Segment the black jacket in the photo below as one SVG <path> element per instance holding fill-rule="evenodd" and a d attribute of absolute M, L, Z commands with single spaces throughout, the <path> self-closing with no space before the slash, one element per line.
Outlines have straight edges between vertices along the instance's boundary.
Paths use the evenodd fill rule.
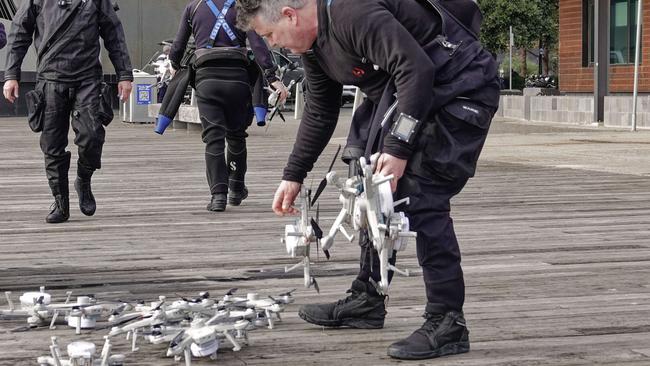
<path fill-rule="evenodd" d="M 0 49 L 4 48 L 7 42 L 6 41 L 6 36 L 4 24 L 0 23 Z"/>
<path fill-rule="evenodd" d="M 103 39 L 105 47 L 114 66 L 119 80 L 133 80 L 132 68 L 122 26 L 110 0 L 73 0 L 71 5 L 64 8 L 59 7 L 56 0 L 23 0 L 14 18 L 9 36 L 10 45 L 7 54 L 5 73 L 5 80 L 20 80 L 21 64 L 33 40 L 38 56 L 38 64 L 37 77 L 40 79 L 63 82 L 70 82 L 103 77 L 102 68 L 99 60 L 100 50 L 99 37 Z M 79 3 L 81 7 L 66 31 L 58 31 Z M 48 44 L 56 32 L 62 32 L 58 40 L 49 47 Z"/>
<path fill-rule="evenodd" d="M 495 111 L 498 106 L 499 91 L 496 82 L 496 64 L 472 34 L 452 21 L 446 11 L 440 13 L 426 7 L 417 0 L 333 0 L 328 9 L 327 0 L 317 0 L 319 26 L 317 38 L 311 51 L 302 57 L 308 86 L 307 101 L 295 144 L 282 179 L 302 182 L 331 137 L 338 119 L 342 85 L 357 85 L 377 106 L 389 87 L 394 87 L 399 103 L 399 111 L 426 122 L 444 106 L 458 97 L 468 98 Z M 413 147 L 389 135 L 385 138 L 383 151 L 398 157 L 408 159 L 412 152 Z M 455 49 L 446 48 L 440 36 L 443 32 L 443 19 L 448 40 L 459 46 Z"/>

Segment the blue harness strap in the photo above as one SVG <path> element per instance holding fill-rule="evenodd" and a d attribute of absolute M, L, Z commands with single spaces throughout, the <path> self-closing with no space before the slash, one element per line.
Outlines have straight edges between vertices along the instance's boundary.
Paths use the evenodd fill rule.
<path fill-rule="evenodd" d="M 206 3 L 210 9 L 217 19 L 210 36 L 212 43 L 205 48 L 212 48 L 215 40 L 216 40 L 219 31 L 223 28 L 232 42 L 234 43 L 236 47 L 240 47 L 237 37 L 229 25 L 226 21 L 226 15 L 228 11 L 234 4 L 236 0 L 227 0 L 224 4 L 223 9 L 219 10 L 213 0 L 206 0 Z"/>

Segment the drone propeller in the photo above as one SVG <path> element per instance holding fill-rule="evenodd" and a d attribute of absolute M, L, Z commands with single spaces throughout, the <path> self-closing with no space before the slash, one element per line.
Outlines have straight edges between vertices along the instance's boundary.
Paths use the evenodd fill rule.
<path fill-rule="evenodd" d="M 326 177 L 321 180 L 321 181 L 311 202 L 310 201 L 310 206 L 313 206 L 327 185 L 327 181 Z M 332 161 L 326 174 L 330 172 L 331 172 L 332 169 L 337 159 L 341 149 L 341 145 L 339 145 L 334 157 Z"/>
<path fill-rule="evenodd" d="M 316 214 L 316 218 L 315 222 L 316 226 L 314 228 L 314 221 L 312 218 L 312 226 L 315 234 L 317 238 L 317 253 L 319 253 L 319 246 L 321 246 L 321 241 L 323 236 L 323 232 L 321 228 L 319 226 L 319 219 L 320 203 L 317 204 Z M 331 259 L 330 258 L 330 255 L 329 250 L 323 250 L 327 260 Z"/>
<path fill-rule="evenodd" d="M 182 342 L 185 332 L 185 330 L 181 330 L 172 340 L 170 343 L 170 348 L 173 348 L 177 346 Z"/>
<path fill-rule="evenodd" d="M 318 282 L 317 282 L 315 277 L 310 278 L 312 279 L 312 283 L 314 287 L 314 289 L 318 292 L 316 293 L 320 293 L 320 291 L 319 287 Z"/>
<path fill-rule="evenodd" d="M 163 301 L 159 301 L 158 305 L 156 306 L 152 309 L 150 310 L 155 311 L 160 310 L 164 303 L 165 303 L 164 299 Z"/>
<path fill-rule="evenodd" d="M 227 296 L 231 296 L 235 294 L 234 293 L 239 289 L 237 288 L 231 288 L 226 294 Z"/>
<path fill-rule="evenodd" d="M 9 330 L 10 333 L 23 332 L 29 331 L 35 329 L 42 327 L 46 327 L 45 326 L 29 325 L 24 325 L 26 326 L 22 326 L 15 328 L 13 328 Z"/>
<path fill-rule="evenodd" d="M 276 296 L 292 296 L 292 293 L 296 291 L 297 289 L 296 290 L 295 288 L 291 290 L 284 293 L 279 294 Z"/>

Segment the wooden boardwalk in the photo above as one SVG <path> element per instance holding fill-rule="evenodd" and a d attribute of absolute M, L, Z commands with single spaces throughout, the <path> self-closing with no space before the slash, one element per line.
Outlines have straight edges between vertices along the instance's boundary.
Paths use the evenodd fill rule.
<path fill-rule="evenodd" d="M 335 300 L 345 292 L 358 267 L 358 247 L 339 240 L 328 263 L 323 259 L 315 265 L 322 293 L 302 288 L 300 274 L 283 274 L 283 266 L 291 263 L 279 241 L 288 218 L 275 217 L 270 211 L 270 203 L 295 135 L 296 121 L 272 126 L 268 132 L 254 126 L 250 129 L 248 186 L 252 194 L 241 207 L 229 208 L 223 213 L 210 213 L 204 210 L 209 198 L 203 164 L 203 146 L 198 132 L 169 131 L 162 137 L 153 134 L 151 125 L 128 125 L 115 123 L 108 128 L 103 169 L 95 175 L 93 188 L 98 202 L 97 215 L 87 218 L 78 211 L 75 193 L 71 195 L 71 222 L 55 226 L 43 223 L 51 202 L 36 134 L 31 133 L 23 120 L 0 118 L 0 291 L 12 290 L 15 296 L 44 284 L 59 300 L 68 288 L 79 294 L 92 293 L 101 299 L 156 299 L 158 295 L 192 295 L 205 290 L 218 297 L 230 288 L 273 294 L 297 287 L 295 304 L 289 307 L 275 331 L 261 329 L 251 333 L 252 345 L 239 352 L 224 351 L 215 362 L 197 361 L 196 365 L 390 365 L 399 363 L 437 365 L 650 365 L 650 177 L 645 176 L 539 166 L 486 159 L 482 161 L 477 176 L 454 201 L 453 215 L 462 250 L 467 289 L 465 312 L 471 332 L 471 353 L 423 362 L 398 362 L 386 357 L 386 347 L 421 325 L 425 299 L 414 247 L 401 256 L 400 264 L 415 273 L 412 277 L 396 277 L 392 287 L 385 329 L 372 331 L 324 329 L 306 324 L 296 315 L 299 304 Z M 49 336 L 58 335 L 63 345 L 77 338 L 70 328 L 11 333 L 7 330 L 23 325 L 21 321 L 0 320 L 0 365 L 34 365 L 37 356 L 48 354 Z M 115 339 L 116 351 L 127 354 L 127 365 L 175 365 L 174 361 L 163 357 L 166 347 L 142 344 L 139 352 L 130 354 L 126 340 Z M 329 227 L 339 209 L 335 191 L 329 187 L 321 199 L 322 226 Z M 495 122 L 495 134 L 510 133 L 512 139 L 544 130 Z M 337 146 L 329 145 L 313 176 L 317 185 Z M 104 332 L 95 331 L 81 337 L 99 342 Z M 343 142 L 347 123 L 342 122 L 336 136 Z M 345 170 L 340 161 L 334 169 Z M 488 143 L 487 150 L 500 148 Z"/>

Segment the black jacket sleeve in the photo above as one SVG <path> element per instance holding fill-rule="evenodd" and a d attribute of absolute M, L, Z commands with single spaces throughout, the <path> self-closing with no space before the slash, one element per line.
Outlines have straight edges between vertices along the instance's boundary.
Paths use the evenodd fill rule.
<path fill-rule="evenodd" d="M 108 52 L 109 57 L 115 69 L 119 81 L 133 81 L 132 65 L 129 56 L 123 28 L 121 22 L 116 13 L 110 0 L 100 0 L 100 13 L 98 17 L 99 25 L 100 35 L 104 42 L 104 46 Z"/>
<path fill-rule="evenodd" d="M 319 65 L 313 54 L 302 56 L 307 83 L 307 100 L 295 143 L 287 164 L 284 170 L 283 179 L 302 183 L 307 174 L 311 169 L 329 141 L 335 129 L 339 116 L 342 91 L 342 85 L 328 77 Z"/>
<path fill-rule="evenodd" d="M 37 14 L 34 8 L 33 0 L 22 1 L 13 19 L 11 28 L 8 39 L 10 45 L 7 52 L 4 77 L 5 81 L 10 80 L 20 80 L 21 72 L 21 66 L 25 56 L 32 42 L 34 32 L 36 23 L 36 18 Z"/>
<path fill-rule="evenodd" d="M 272 54 L 267 45 L 262 38 L 262 37 L 253 31 L 248 31 L 246 34 L 256 61 L 264 71 L 264 75 L 267 81 L 271 83 L 278 80 L 275 74 L 277 67 L 274 62 Z"/>
<path fill-rule="evenodd" d="M 399 111 L 422 121 L 428 118 L 434 96 L 432 92 L 434 83 L 435 67 L 431 59 L 425 52 L 419 43 L 385 6 L 381 2 L 364 0 L 360 0 L 349 3 L 352 8 L 345 9 L 345 14 L 337 14 L 332 17 L 343 21 L 333 22 L 335 33 L 339 34 L 341 42 L 345 43 L 348 48 L 353 50 L 394 77 L 399 105 Z M 405 159 L 411 156 L 413 147 L 388 134 L 384 142 L 384 152 Z M 366 15 L 364 20 L 352 19 L 353 14 L 358 14 L 362 12 Z"/>
<path fill-rule="evenodd" d="M 6 34 L 4 24 L 0 23 L 0 49 L 4 48 L 7 42 L 6 39 Z"/>
<path fill-rule="evenodd" d="M 169 56 L 169 59 L 174 69 L 178 70 L 187 46 L 188 41 L 192 33 L 191 27 L 189 23 L 189 18 L 193 9 L 191 5 L 188 5 L 183 12 L 177 33 L 172 45 Z"/>

